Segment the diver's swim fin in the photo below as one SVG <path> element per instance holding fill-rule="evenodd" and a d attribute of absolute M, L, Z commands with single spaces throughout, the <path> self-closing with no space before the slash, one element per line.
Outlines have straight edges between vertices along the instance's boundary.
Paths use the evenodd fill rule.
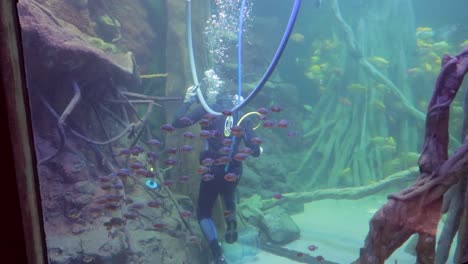
<path fill-rule="evenodd" d="M 233 221 L 228 222 L 227 226 L 227 230 L 225 234 L 225 242 L 231 244 L 236 242 L 238 238 L 237 227 L 237 223 L 235 220 Z"/>

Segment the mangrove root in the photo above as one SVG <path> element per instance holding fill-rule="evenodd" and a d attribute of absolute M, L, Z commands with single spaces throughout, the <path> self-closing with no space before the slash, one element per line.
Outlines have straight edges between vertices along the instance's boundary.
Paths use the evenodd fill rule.
<path fill-rule="evenodd" d="M 291 193 L 283 194 L 283 199 L 273 199 L 262 200 L 262 205 L 261 210 L 264 211 L 286 202 L 303 203 L 326 199 L 360 199 L 383 190 L 390 187 L 411 183 L 416 178 L 418 171 L 418 167 L 413 167 L 413 168 L 393 174 L 378 182 L 367 186 L 343 188 L 318 190 L 313 192 Z"/>
<path fill-rule="evenodd" d="M 468 71 L 468 47 L 454 57 L 445 55 L 442 60 L 442 68 L 437 79 L 426 117 L 426 124 L 425 139 L 422 153 L 419 159 L 420 176 L 412 186 L 398 194 L 389 196 L 388 202 L 377 211 L 371 220 L 369 233 L 366 238 L 364 247 L 360 250 L 360 256 L 356 263 L 365 264 L 371 264 L 382 263 L 413 234 L 418 233 L 419 237 L 417 248 L 417 263 L 434 263 L 435 257 L 435 238 L 437 227 L 441 214 L 442 198 L 446 191 L 468 174 L 468 143 L 463 144 L 452 157 L 448 158 L 448 147 L 449 139 L 448 126 L 450 105 L 459 89 L 465 75 Z"/>

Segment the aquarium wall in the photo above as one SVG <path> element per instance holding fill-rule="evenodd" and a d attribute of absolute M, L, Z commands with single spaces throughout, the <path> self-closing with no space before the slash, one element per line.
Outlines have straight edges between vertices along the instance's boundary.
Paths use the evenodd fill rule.
<path fill-rule="evenodd" d="M 466 128 L 465 84 L 468 38 L 468 28 L 463 12 L 468 4 L 461 0 L 443 3 L 437 1 L 373 0 L 250 1 L 80 0 L 20 0 L 17 6 L 20 21 L 30 107 L 48 261 L 54 263 L 206 263 L 217 257 L 199 212 L 205 192 L 212 191 L 221 194 L 208 209 L 225 261 L 236 263 L 461 263 L 466 259 L 466 173 L 468 169 L 464 159 Z M 203 189 L 207 182 L 217 182 L 224 186 L 232 186 L 232 210 L 223 190 Z M 228 222 L 236 219 L 235 239 L 225 235 L 234 232 Z M 241 169 L 230 175 L 230 165 Z M 211 128 L 218 121 L 223 123 L 222 128 Z M 218 106 L 223 99 L 229 106 Z"/>

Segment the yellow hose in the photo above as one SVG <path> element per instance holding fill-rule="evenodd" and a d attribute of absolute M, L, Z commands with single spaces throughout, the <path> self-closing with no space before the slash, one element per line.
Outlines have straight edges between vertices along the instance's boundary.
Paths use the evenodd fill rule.
<path fill-rule="evenodd" d="M 237 126 L 239 126 L 244 119 L 248 116 L 254 114 L 255 114 L 259 116 L 261 116 L 261 114 L 255 111 L 251 112 L 245 114 L 241 117 L 237 123 Z M 260 128 L 261 123 L 259 123 L 252 129 L 254 130 L 258 128 L 259 126 Z"/>
<path fill-rule="evenodd" d="M 140 78 L 143 79 L 158 78 L 168 77 L 166 76 L 169 74 L 165 73 L 163 74 L 152 74 L 140 75 Z"/>

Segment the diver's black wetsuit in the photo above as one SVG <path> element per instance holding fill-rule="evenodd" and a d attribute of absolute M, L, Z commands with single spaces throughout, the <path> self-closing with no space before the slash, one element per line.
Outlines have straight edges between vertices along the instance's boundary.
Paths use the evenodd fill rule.
<path fill-rule="evenodd" d="M 197 215 L 202 231 L 212 247 L 214 258 L 217 258 L 221 253 L 220 249 L 214 249 L 219 247 L 216 228 L 211 217 L 213 207 L 219 193 L 222 197 L 224 202 L 226 213 L 226 222 L 228 226 L 228 232 L 232 227 L 236 233 L 236 215 L 235 190 L 239 180 L 233 181 L 228 181 L 224 178 L 226 174 L 231 172 L 236 174 L 240 177 L 242 173 L 242 162 L 232 159 L 232 156 L 238 152 L 239 146 L 242 139 L 245 145 L 252 150 L 251 156 L 258 157 L 260 154 L 260 146 L 251 143 L 251 138 L 256 137 L 250 121 L 244 120 L 239 124 L 244 130 L 242 137 L 236 137 L 234 146 L 228 168 L 225 164 L 208 166 L 210 170 L 209 174 L 214 175 L 214 179 L 209 181 L 201 180 L 200 185 L 197 210 Z M 226 116 L 217 116 L 209 125 L 200 127 L 201 129 L 211 131 L 213 136 L 205 140 L 205 150 L 200 153 L 199 158 L 200 162 L 207 158 L 217 159 L 224 156 L 228 156 L 230 154 L 222 154 L 218 151 L 225 146 L 222 142 L 227 138 L 232 138 L 232 135 L 225 136 L 225 128 Z M 200 105 L 192 111 L 187 113 L 191 103 L 183 103 L 176 115 L 172 126 L 178 128 L 187 127 L 192 125 L 180 119 L 187 116 L 195 125 L 208 113 Z M 218 111 L 233 107 L 226 104 L 226 100 L 222 101 L 218 100 L 216 105 L 212 107 Z M 237 238 L 237 232 L 234 237 L 227 243 L 233 243 Z M 234 119 L 234 125 L 239 121 Z"/>

